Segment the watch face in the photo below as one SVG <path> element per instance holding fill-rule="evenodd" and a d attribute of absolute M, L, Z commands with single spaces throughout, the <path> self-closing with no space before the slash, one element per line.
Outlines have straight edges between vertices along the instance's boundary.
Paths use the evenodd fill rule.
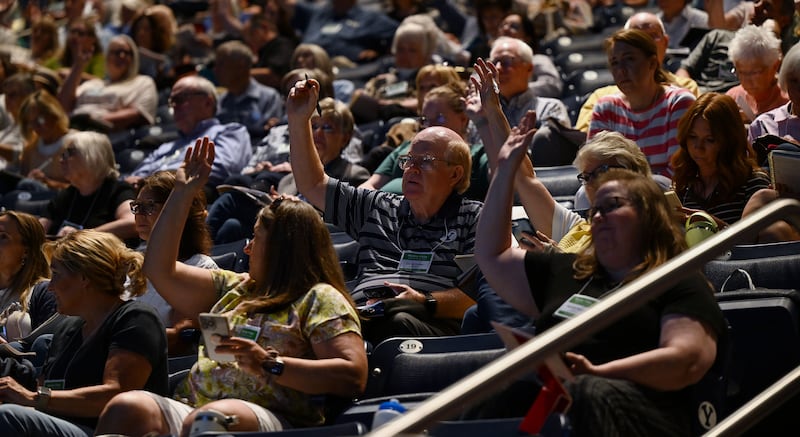
<path fill-rule="evenodd" d="M 269 370 L 270 373 L 276 375 L 280 375 L 283 373 L 284 369 L 284 364 L 282 360 L 277 360 L 274 364 Z"/>

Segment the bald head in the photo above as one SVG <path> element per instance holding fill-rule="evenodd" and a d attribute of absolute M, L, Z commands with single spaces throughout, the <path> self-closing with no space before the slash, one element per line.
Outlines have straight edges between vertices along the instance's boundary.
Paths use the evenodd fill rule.
<path fill-rule="evenodd" d="M 663 24 L 659 18 L 654 14 L 647 12 L 641 12 L 635 14 L 628 19 L 624 27 L 626 29 L 635 29 L 643 31 L 652 37 L 657 47 L 657 54 L 659 63 L 663 64 L 669 42 L 669 37 L 665 32 Z"/>

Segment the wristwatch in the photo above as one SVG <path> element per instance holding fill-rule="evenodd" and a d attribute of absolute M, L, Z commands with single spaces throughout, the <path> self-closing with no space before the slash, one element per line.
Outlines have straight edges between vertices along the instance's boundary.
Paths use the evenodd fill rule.
<path fill-rule="evenodd" d="M 276 357 L 273 359 L 269 359 L 265 361 L 262 365 L 263 369 L 270 375 L 280 376 L 284 371 L 284 362 L 281 357 Z"/>
<path fill-rule="evenodd" d="M 431 316 L 435 315 L 437 307 L 437 303 L 438 303 L 436 299 L 432 294 L 429 293 L 424 295 L 426 299 L 424 305 L 426 310 Z"/>
<path fill-rule="evenodd" d="M 35 408 L 38 410 L 43 410 L 48 404 L 51 397 L 51 388 L 43 386 L 38 386 L 36 394 L 34 399 L 35 401 Z"/>

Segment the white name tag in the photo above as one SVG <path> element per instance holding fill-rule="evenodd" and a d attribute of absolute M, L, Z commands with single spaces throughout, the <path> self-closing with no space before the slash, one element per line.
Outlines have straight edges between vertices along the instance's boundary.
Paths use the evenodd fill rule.
<path fill-rule="evenodd" d="M 557 317 L 565 319 L 569 319 L 581 313 L 599 301 L 600 300 L 590 296 L 579 294 L 574 294 L 557 309 L 554 314 Z"/>
<path fill-rule="evenodd" d="M 400 270 L 423 273 L 427 273 L 429 270 L 432 263 L 433 256 L 433 252 L 424 252 L 406 251 L 408 250 L 402 252 L 399 267 Z"/>
<path fill-rule="evenodd" d="M 339 23 L 331 23 L 326 25 L 321 28 L 321 33 L 324 34 L 335 34 L 340 32 L 343 26 Z"/>

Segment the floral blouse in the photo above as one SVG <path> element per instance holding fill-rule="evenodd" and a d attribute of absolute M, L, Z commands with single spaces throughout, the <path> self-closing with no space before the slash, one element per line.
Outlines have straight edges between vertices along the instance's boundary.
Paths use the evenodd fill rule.
<path fill-rule="evenodd" d="M 276 312 L 248 314 L 234 311 L 240 303 L 253 295 L 253 282 L 245 275 L 223 270 L 211 271 L 216 289 L 222 297 L 212 308 L 211 313 L 222 313 L 228 316 L 233 336 L 244 325 L 260 328 L 257 343 L 263 347 L 271 346 L 282 355 L 306 359 L 316 359 L 312 346 L 348 332 L 354 332 L 360 335 L 360 324 L 356 311 L 344 296 L 331 285 L 319 283 L 290 305 Z M 294 426 L 309 426 L 322 425 L 324 418 L 321 404 L 312 402 L 313 396 L 249 374 L 239 368 L 237 363 L 218 363 L 207 357 L 204 346 L 200 345 L 199 358 L 188 376 L 176 391 L 175 398 L 195 407 L 224 398 L 237 398 L 257 404 L 269 410 Z"/>

